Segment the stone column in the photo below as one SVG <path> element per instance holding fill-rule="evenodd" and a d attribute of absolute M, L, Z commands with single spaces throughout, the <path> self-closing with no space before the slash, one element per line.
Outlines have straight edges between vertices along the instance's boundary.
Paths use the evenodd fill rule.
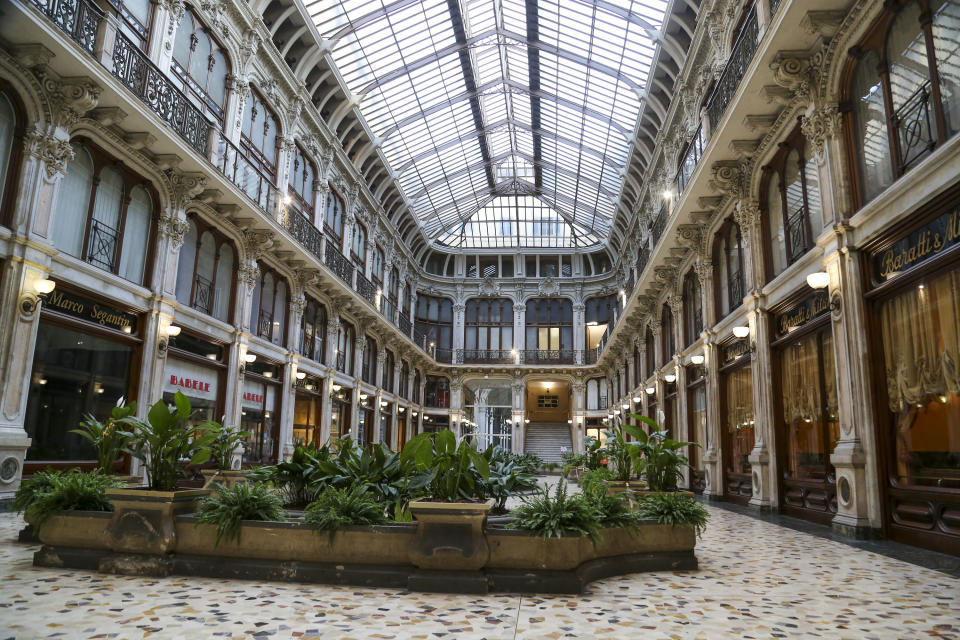
<path fill-rule="evenodd" d="M 524 453 L 526 432 L 525 425 L 525 412 L 526 386 L 522 379 L 514 379 L 511 386 L 512 392 L 512 421 L 513 429 L 512 434 L 513 452 L 520 454 Z"/>
<path fill-rule="evenodd" d="M 450 428 L 458 439 L 462 433 L 463 405 L 462 380 L 458 377 L 450 379 Z"/>
<path fill-rule="evenodd" d="M 279 390 L 280 402 L 280 423 L 277 444 L 277 461 L 288 461 L 294 452 L 293 431 L 296 397 L 295 386 L 297 368 L 296 357 L 291 354 L 283 367 L 282 383 Z"/>
<path fill-rule="evenodd" d="M 374 378 L 375 387 L 382 388 L 383 374 L 385 368 L 386 354 L 386 350 L 383 344 L 383 338 L 382 336 L 380 341 L 381 347 L 377 352 L 376 361 L 376 368 Z"/>
<path fill-rule="evenodd" d="M 383 441 L 380 428 L 381 420 L 381 404 L 384 400 L 383 395 L 383 389 L 378 388 L 374 397 L 373 416 L 373 423 L 371 431 L 372 435 L 372 439 L 371 443 L 378 443 Z"/>
<path fill-rule="evenodd" d="M 325 356 L 327 366 L 331 371 L 331 377 L 336 367 L 337 361 L 338 339 L 341 322 L 340 316 L 332 312 L 328 319 L 327 328 L 327 340 Z"/>
<path fill-rule="evenodd" d="M 660 322 L 656 320 L 649 320 L 649 326 L 654 338 L 654 354 L 647 353 L 648 363 L 652 362 L 654 365 L 653 369 L 659 369 L 659 363 L 660 355 L 663 350 L 663 339 Z"/>
<path fill-rule="evenodd" d="M 394 362 L 394 366 L 393 379 L 394 379 L 393 388 L 387 390 L 388 392 L 393 394 L 396 396 L 400 396 L 404 395 L 400 387 L 400 383 L 402 364 L 402 356 L 397 355 Z"/>
<path fill-rule="evenodd" d="M 686 367 L 682 366 L 682 362 L 679 356 L 674 357 L 674 369 L 676 377 L 677 399 L 677 411 L 675 417 L 675 430 L 674 439 L 687 442 L 692 441 L 689 426 L 689 413 L 687 387 L 687 372 Z M 686 465 L 682 470 L 683 476 L 681 486 L 690 488 L 690 468 Z M 683 453 L 689 460 L 691 456 L 691 446 L 683 448 Z"/>
<path fill-rule="evenodd" d="M 182 0 L 164 0 L 155 4 L 148 56 L 160 69 L 169 69 L 172 61 L 173 48 L 179 26 L 181 22 L 185 8 Z"/>
<path fill-rule="evenodd" d="M 517 301 L 514 305 L 514 348 L 518 354 L 517 363 L 522 362 L 520 357 L 525 349 L 525 317 L 526 305 Z"/>
<path fill-rule="evenodd" d="M 321 407 L 321 442 L 325 443 L 329 442 L 331 435 L 332 407 L 332 397 L 333 371 L 328 369 L 326 376 L 322 379 L 321 388 L 321 396 L 322 400 Z"/>
<path fill-rule="evenodd" d="M 649 357 L 646 351 L 646 341 L 641 337 L 637 346 L 638 347 L 637 351 L 640 358 L 640 377 L 637 382 L 637 387 L 642 391 L 640 392 L 644 395 L 643 391 L 647 377 L 648 365 L 647 358 Z"/>
<path fill-rule="evenodd" d="M 583 453 L 584 449 L 583 437 L 585 433 L 584 428 L 586 416 L 586 382 L 581 378 L 576 378 L 572 384 L 572 408 L 571 417 L 572 421 L 571 428 L 571 437 L 573 445 L 573 451 L 576 453 Z"/>
<path fill-rule="evenodd" d="M 774 436 L 774 404 L 772 380 L 772 355 L 770 347 L 771 327 L 770 313 L 761 307 L 761 298 L 753 297 L 751 301 L 751 309 L 748 316 L 751 333 L 749 339 L 754 350 L 751 362 L 752 387 L 755 425 L 754 429 L 755 439 L 754 447 L 748 457 L 752 470 L 752 495 L 750 504 L 765 509 L 777 506 L 777 471 Z"/>
<path fill-rule="evenodd" d="M 833 528 L 847 536 L 864 537 L 883 526 L 882 492 L 876 467 L 880 453 L 873 426 L 877 419 L 871 385 L 867 383 L 877 373 L 872 370 L 868 337 L 866 333 L 868 307 L 864 299 L 866 288 L 862 275 L 859 251 L 846 246 L 842 246 L 825 257 L 824 264 L 830 276 L 829 294 L 835 309 L 831 312 L 840 431 L 840 438 L 830 457 L 837 479 L 837 514 L 833 520 Z M 838 245 L 846 245 L 846 228 L 837 227 Z"/>
<path fill-rule="evenodd" d="M 706 483 L 705 494 L 709 497 L 719 497 L 723 495 L 722 443 L 721 433 L 722 421 L 720 413 L 720 404 L 722 390 L 720 385 L 719 362 L 720 355 L 715 333 L 709 329 L 704 335 L 704 365 L 706 373 L 706 405 L 707 415 L 706 436 L 707 440 L 703 457 L 705 469 Z"/>
<path fill-rule="evenodd" d="M 737 203 L 734 213 L 734 218 L 740 228 L 744 260 L 745 286 L 745 294 L 761 287 L 764 280 L 763 267 L 763 251 L 762 242 L 756 241 L 759 237 L 760 209 L 757 200 L 742 199 Z"/>
<path fill-rule="evenodd" d="M 465 323 L 465 304 L 458 302 L 453 305 L 452 347 L 454 351 L 454 358 L 457 350 L 462 350 L 464 345 Z"/>
<path fill-rule="evenodd" d="M 573 333 L 574 339 L 575 361 L 578 364 L 584 364 L 583 355 L 586 347 L 585 304 L 578 302 L 573 305 Z"/>
<path fill-rule="evenodd" d="M 632 395 L 632 393 L 640 383 L 636 375 L 636 364 L 635 351 L 631 350 L 625 361 L 626 377 L 627 382 L 626 386 L 628 395 Z"/>

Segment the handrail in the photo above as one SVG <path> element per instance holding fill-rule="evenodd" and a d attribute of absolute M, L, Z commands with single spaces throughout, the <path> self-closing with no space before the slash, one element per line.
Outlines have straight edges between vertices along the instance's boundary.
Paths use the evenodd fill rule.
<path fill-rule="evenodd" d="M 59 28 L 91 55 L 95 57 L 96 39 L 97 33 L 104 16 L 103 11 L 89 0 L 32 0 L 33 4 L 41 11 Z"/>
<path fill-rule="evenodd" d="M 744 26 L 733 48 L 730 56 L 719 79 L 707 105 L 707 111 L 711 132 L 715 131 L 744 76 L 747 68 L 751 61 L 758 47 L 759 26 L 757 18 L 756 4 L 751 9 L 745 21 Z"/>

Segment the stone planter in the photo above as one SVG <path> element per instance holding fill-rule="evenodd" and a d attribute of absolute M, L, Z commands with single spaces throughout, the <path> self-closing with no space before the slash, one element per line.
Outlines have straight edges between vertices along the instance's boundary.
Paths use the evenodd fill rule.
<path fill-rule="evenodd" d="M 251 472 L 251 470 L 224 470 L 206 469 L 201 471 L 204 478 L 204 489 L 212 489 L 215 483 L 221 484 L 225 488 L 231 488 L 240 483 L 247 481 L 247 477 Z"/>
<path fill-rule="evenodd" d="M 587 473 L 587 467 L 573 467 L 568 470 L 567 477 L 570 480 L 572 480 L 578 483 L 584 474 Z"/>
<path fill-rule="evenodd" d="M 614 495 L 620 493 L 624 493 L 633 494 L 647 489 L 647 482 L 640 480 L 623 481 L 609 480 L 606 482 L 607 488 L 607 495 Z"/>
<path fill-rule="evenodd" d="M 143 481 L 142 477 L 130 475 L 109 475 L 110 479 L 127 486 L 128 487 L 138 487 L 142 485 Z"/>
<path fill-rule="evenodd" d="M 474 571 L 484 566 L 489 558 L 490 551 L 484 533 L 486 518 L 495 501 L 491 499 L 480 503 L 410 502 L 410 509 L 417 522 L 417 535 L 409 549 L 409 561 L 415 566 L 422 569 L 446 571 Z"/>
<path fill-rule="evenodd" d="M 174 491 L 156 491 L 144 489 L 108 489 L 106 493 L 115 509 L 107 531 L 110 549 L 116 552 L 138 554 L 161 555 L 173 552 L 176 542 L 175 516 L 194 512 L 198 510 L 200 501 L 212 492 L 206 489 L 197 489 Z"/>
<path fill-rule="evenodd" d="M 57 547 L 82 548 L 86 549 L 105 550 L 109 549 L 109 542 L 107 534 L 107 529 L 114 515 L 112 512 L 96 511 L 63 511 L 49 518 L 39 529 L 38 538 L 43 544 Z"/>

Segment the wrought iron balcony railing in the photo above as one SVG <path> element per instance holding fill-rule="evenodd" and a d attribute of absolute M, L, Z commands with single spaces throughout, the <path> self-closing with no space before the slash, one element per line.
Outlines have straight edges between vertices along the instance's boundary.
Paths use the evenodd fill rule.
<path fill-rule="evenodd" d="M 273 322 L 273 317 L 271 312 L 261 309 L 259 313 L 257 332 L 257 335 L 267 340 L 272 340 L 274 327 Z"/>
<path fill-rule="evenodd" d="M 33 4 L 41 11 L 59 28 L 91 55 L 95 55 L 95 45 L 97 33 L 104 14 L 91 0 L 32 0 Z"/>
<path fill-rule="evenodd" d="M 450 349 L 446 349 L 434 348 L 433 351 L 434 359 L 440 363 L 451 364 L 453 360 L 453 351 Z"/>
<path fill-rule="evenodd" d="M 413 333 L 413 340 L 422 350 L 427 351 L 427 343 L 426 334 L 424 330 L 420 326 L 419 328 L 415 323 Z"/>
<path fill-rule="evenodd" d="M 456 353 L 456 364 L 515 364 L 517 361 L 517 352 L 510 350 L 482 350 L 458 349 Z"/>
<path fill-rule="evenodd" d="M 411 332 L 412 324 L 408 316 L 402 312 L 398 314 L 398 327 L 404 335 L 410 336 Z"/>
<path fill-rule="evenodd" d="M 352 287 L 354 266 L 334 245 L 332 242 L 327 242 L 325 252 L 325 262 L 330 269 L 343 281 Z"/>
<path fill-rule="evenodd" d="M 665 202 L 661 207 L 657 215 L 651 224 L 651 228 L 650 232 L 653 240 L 653 246 L 656 247 L 664 232 L 668 216 L 668 207 Z"/>
<path fill-rule="evenodd" d="M 303 247 L 319 260 L 323 259 L 322 246 L 323 234 L 307 217 L 292 207 L 287 207 L 280 210 L 279 221 Z"/>
<path fill-rule="evenodd" d="M 369 280 L 358 270 L 356 276 L 355 291 L 365 300 L 372 305 L 376 305 L 376 288 L 370 280 Z"/>
<path fill-rule="evenodd" d="M 226 138 L 223 134 L 218 132 L 216 136 L 216 145 L 211 161 L 223 175 L 248 196 L 262 210 L 271 215 L 276 210 L 277 196 L 277 190 L 273 183 L 272 179 L 264 175 L 251 161 L 247 159 L 243 152 Z M 301 225 L 291 213 L 289 225 L 293 226 Z M 285 214 L 281 214 L 281 223 L 285 222 L 283 218 Z"/>
<path fill-rule="evenodd" d="M 575 351 L 572 349 L 536 349 L 532 350 L 524 350 L 520 352 L 521 360 L 522 364 L 575 364 Z"/>
<path fill-rule="evenodd" d="M 86 261 L 100 268 L 111 272 L 114 270 L 119 240 L 119 231 L 94 218 L 91 224 L 86 251 Z"/>
<path fill-rule="evenodd" d="M 396 324 L 396 308 L 395 304 L 383 295 L 381 295 L 380 302 L 380 310 L 383 316 L 389 320 L 392 324 Z"/>
<path fill-rule="evenodd" d="M 678 168 L 675 179 L 675 183 L 678 197 L 683 192 L 692 176 L 703 154 L 705 143 L 701 126 L 696 129 L 686 150 Z"/>
<path fill-rule="evenodd" d="M 193 302 L 192 307 L 208 315 L 212 315 L 214 294 L 213 282 L 198 274 L 195 278 L 193 296 Z"/>
<path fill-rule="evenodd" d="M 811 235 L 808 230 L 807 215 L 807 210 L 805 206 L 801 206 L 788 217 L 787 222 L 787 234 L 790 240 L 790 254 L 787 261 L 792 264 L 808 252 L 812 247 Z"/>
<path fill-rule="evenodd" d="M 756 5 L 750 11 L 729 58 L 707 105 L 707 111 L 711 132 L 715 131 L 726 110 L 741 82 L 758 46 L 759 27 L 756 11 Z"/>
<path fill-rule="evenodd" d="M 123 32 L 117 31 L 113 52 L 111 73 L 196 150 L 205 155 L 207 154 L 210 130 L 213 126 L 200 110 L 178 89 L 174 86 L 164 73 L 151 62 L 147 56 Z"/>

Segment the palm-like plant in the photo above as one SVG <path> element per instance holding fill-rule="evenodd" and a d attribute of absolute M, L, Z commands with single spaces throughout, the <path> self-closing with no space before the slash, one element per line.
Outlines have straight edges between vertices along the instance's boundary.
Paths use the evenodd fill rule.
<path fill-rule="evenodd" d="M 106 496 L 106 489 L 121 486 L 118 482 L 99 472 L 85 473 L 76 468 L 68 472 L 48 476 L 45 481 L 45 487 L 34 494 L 24 510 L 25 517 L 38 532 L 47 520 L 58 512 L 74 510 L 81 511 L 113 511 L 113 506 Z"/>
<path fill-rule="evenodd" d="M 286 518 L 281 499 L 266 483 L 246 482 L 237 484 L 229 488 L 218 487 L 218 492 L 201 502 L 201 509 L 196 523 L 213 524 L 217 526 L 216 545 L 223 539 L 234 539 L 239 545 L 241 534 L 241 525 L 244 520 L 283 522 Z"/>
<path fill-rule="evenodd" d="M 430 496 L 438 501 L 455 502 L 462 499 L 469 500 L 481 499 L 486 496 L 483 491 L 484 483 L 489 481 L 490 471 L 488 460 L 464 440 L 457 446 L 455 434 L 449 430 L 444 430 L 435 434 L 423 433 L 416 436 L 407 443 L 400 455 L 402 461 L 412 461 L 416 469 L 420 472 L 417 484 L 428 487 Z"/>
<path fill-rule="evenodd" d="M 689 446 L 699 446 L 694 443 L 677 441 L 669 438 L 667 430 L 656 430 L 658 424 L 648 417 L 634 414 L 632 417 L 652 426 L 654 430 L 649 434 L 638 428 L 629 432 L 638 440 L 631 448 L 630 453 L 634 461 L 634 466 L 645 475 L 649 488 L 654 491 L 675 491 L 683 476 L 682 469 L 690 462 L 679 450 Z"/>
<path fill-rule="evenodd" d="M 237 427 L 233 427 L 225 425 L 219 425 L 214 432 L 215 437 L 210 444 L 211 455 L 216 459 L 219 471 L 226 471 L 231 470 L 231 461 L 234 453 L 247 439 L 250 435 L 250 432 L 241 430 Z"/>
<path fill-rule="evenodd" d="M 121 427 L 121 421 L 135 414 L 137 407 L 136 401 L 125 405 L 122 397 L 111 411 L 111 416 L 106 422 L 102 422 L 89 413 L 76 429 L 72 429 L 70 432 L 81 436 L 89 441 L 97 452 L 98 464 L 98 469 L 108 474 L 112 471 L 113 465 L 123 448 L 126 439 L 125 434 Z"/>
<path fill-rule="evenodd" d="M 641 500 L 638 511 L 640 517 L 655 520 L 661 524 L 667 524 L 674 526 L 688 524 L 693 526 L 697 536 L 701 536 L 705 529 L 709 514 L 705 508 L 692 497 L 678 493 L 660 493 L 647 496 Z"/>

